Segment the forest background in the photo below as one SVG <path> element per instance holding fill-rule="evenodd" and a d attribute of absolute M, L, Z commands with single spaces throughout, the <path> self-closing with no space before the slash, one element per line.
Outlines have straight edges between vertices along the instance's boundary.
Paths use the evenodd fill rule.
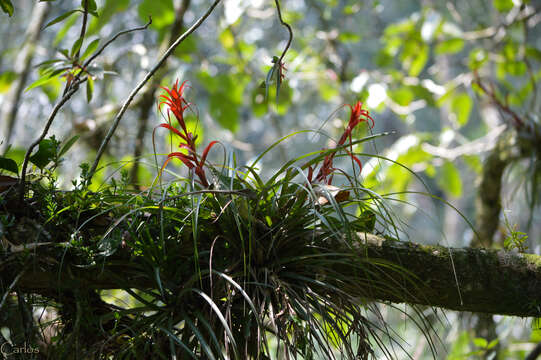
<path fill-rule="evenodd" d="M 360 157 L 362 186 L 387 197 L 390 211 L 397 224 L 391 233 L 404 241 L 455 248 L 478 247 L 501 249 L 515 253 L 541 254 L 539 206 L 541 164 L 539 160 L 541 49 L 541 5 L 535 1 L 508 0 L 478 1 L 382 1 L 314 0 L 282 1 L 280 21 L 275 1 L 224 0 L 172 53 L 131 101 L 104 152 L 88 190 L 96 193 L 113 178 L 128 184 L 132 190 L 145 191 L 154 183 L 165 157 L 178 142 L 168 133 L 154 130 L 164 119 L 156 106 L 163 87 L 187 80 L 186 98 L 195 105 L 185 119 L 188 129 L 197 135 L 196 143 L 202 147 L 217 139 L 239 165 L 251 164 L 271 146 L 271 152 L 258 163 L 257 174 L 269 179 L 288 161 L 305 153 L 335 146 L 351 114 L 347 105 L 361 101 L 374 120 L 374 126 L 357 126 L 354 139 L 385 133 L 351 147 Z M 15 1 L 2 0 L 0 61 L 0 149 L 4 186 L 12 185 L 9 177 L 20 179 L 25 155 L 30 145 L 39 138 L 48 117 L 82 68 L 87 80 L 56 116 L 47 133 L 70 147 L 58 163 L 46 152 L 50 142 L 37 142 L 28 169 L 51 179 L 59 189 L 72 190 L 81 174 L 81 163 L 93 164 L 97 152 L 129 94 L 152 69 L 168 47 L 210 7 L 209 0 L 149 0 Z M 435 348 L 445 358 L 526 358 L 541 340 L 541 331 L 535 318 L 475 315 L 446 311 L 431 326 L 439 339 L 434 342 L 406 318 L 404 304 L 401 312 L 381 304 L 380 314 L 402 341 L 403 349 L 395 349 L 399 358 L 433 358 Z M 174 159 L 167 167 L 162 181 L 189 174 L 185 163 Z M 80 66 L 115 35 L 134 28 L 105 48 L 87 69 Z M 209 152 L 208 162 L 220 163 L 224 154 L 219 150 Z M 346 155 L 339 164 L 350 172 L 356 169 Z M 9 339 L 10 329 L 0 321 L 2 336 Z M 3 218 L 1 233 L 8 228 L 9 218 Z M 102 297 L 123 297 L 114 291 Z M 279 57 L 285 68 L 275 69 Z M 157 167 L 153 154 L 162 155 Z M 294 133 L 292 137 L 276 144 L 277 140 Z M 307 129 L 320 129 L 315 133 L 302 133 Z M 55 168 L 45 169 L 53 161 Z"/>

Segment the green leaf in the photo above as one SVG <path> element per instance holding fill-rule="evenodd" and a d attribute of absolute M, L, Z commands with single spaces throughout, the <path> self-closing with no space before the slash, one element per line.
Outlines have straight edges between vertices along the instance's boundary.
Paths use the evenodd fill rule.
<path fill-rule="evenodd" d="M 463 39 L 459 38 L 455 38 L 451 39 L 445 40 L 436 45 L 435 50 L 435 54 L 439 55 L 444 54 L 453 54 L 459 52 L 463 49 L 464 45 L 465 44 Z"/>
<path fill-rule="evenodd" d="M 76 23 L 78 18 L 78 14 L 71 14 L 73 15 L 69 16 L 60 29 L 56 33 L 56 35 L 53 42 L 53 46 L 56 48 L 65 37 L 71 28 Z"/>
<path fill-rule="evenodd" d="M 75 135 L 72 137 L 63 145 L 58 154 L 58 157 L 60 157 L 64 155 L 75 143 L 80 137 L 79 135 Z"/>
<path fill-rule="evenodd" d="M 39 147 L 37 152 L 29 158 L 30 162 L 31 162 L 39 168 L 42 169 L 51 161 L 54 159 L 57 149 L 57 142 L 53 139 L 44 139 L 39 143 Z"/>
<path fill-rule="evenodd" d="M 87 98 L 87 102 L 90 102 L 92 99 L 94 88 L 94 81 L 91 76 L 88 76 L 87 78 L 86 91 Z"/>
<path fill-rule="evenodd" d="M 409 68 L 409 75 L 414 77 L 418 76 L 423 69 L 428 59 L 429 54 L 429 50 L 427 45 L 423 44 L 419 50 L 418 54 L 412 62 Z"/>
<path fill-rule="evenodd" d="M 63 73 L 66 69 L 65 68 L 61 68 L 56 70 L 51 73 L 46 73 L 31 84 L 25 89 L 25 93 L 26 92 L 32 89 L 43 85 L 52 81 L 56 78 L 57 78 L 59 74 Z"/>
<path fill-rule="evenodd" d="M 486 51 L 486 50 L 478 48 L 470 52 L 469 57 L 469 66 L 472 70 L 476 70 L 480 68 L 488 59 L 488 55 Z"/>
<path fill-rule="evenodd" d="M 361 40 L 361 36 L 356 33 L 350 32 L 342 32 L 344 33 L 340 33 L 338 37 L 338 40 L 342 42 L 357 42 Z"/>
<path fill-rule="evenodd" d="M 486 348 L 488 344 L 487 340 L 483 338 L 474 338 L 473 341 L 474 345 L 480 348 Z"/>
<path fill-rule="evenodd" d="M 72 57 L 80 50 L 82 43 L 84 39 L 85 38 L 78 38 L 74 43 L 71 49 L 70 56 Z"/>
<path fill-rule="evenodd" d="M 46 65 L 51 65 L 56 63 L 66 61 L 62 59 L 50 59 L 52 60 L 47 60 L 42 62 L 35 65 L 33 66 L 36 67 L 42 67 L 46 68 L 48 66 Z"/>
<path fill-rule="evenodd" d="M 11 18 L 12 14 L 13 16 L 14 8 L 10 0 L 0 0 L 0 6 L 4 12 L 5 13 L 7 13 Z"/>
<path fill-rule="evenodd" d="M 12 82 L 17 78 L 17 74 L 15 72 L 11 71 L 6 71 L 1 74 L 0 75 L 0 94 L 4 93 L 8 91 L 10 87 Z"/>
<path fill-rule="evenodd" d="M 409 105 L 414 98 L 414 94 L 412 90 L 408 87 L 404 86 L 401 87 L 395 90 L 389 92 L 389 95 L 391 99 L 399 105 L 404 106 L 405 106 Z"/>
<path fill-rule="evenodd" d="M 81 12 L 80 11 L 79 9 L 75 9 L 62 14 L 49 22 L 45 25 L 44 29 L 50 26 L 60 22 L 62 21 L 71 15 L 77 12 Z"/>
<path fill-rule="evenodd" d="M 16 174 L 18 174 L 18 168 L 17 164 L 13 159 L 4 157 L 0 157 L 0 169 L 6 170 L 12 172 Z"/>
<path fill-rule="evenodd" d="M 452 162 L 446 161 L 441 168 L 441 172 L 438 178 L 438 183 L 441 188 L 455 197 L 459 197 L 462 193 L 462 183 L 459 171 Z"/>
<path fill-rule="evenodd" d="M 451 104 L 451 108 L 452 112 L 456 114 L 457 120 L 461 126 L 465 125 L 468 121 L 473 105 L 472 100 L 467 93 L 461 93 L 453 97 Z"/>
<path fill-rule="evenodd" d="M 500 12 L 506 12 L 510 11 L 513 7 L 514 5 L 512 0 L 493 0 L 493 2 L 494 8 Z"/>
<path fill-rule="evenodd" d="M 97 9 L 97 5 L 95 1 L 96 0 L 81 0 L 81 4 L 83 8 L 84 6 L 84 2 L 87 1 L 87 8 L 90 14 L 95 13 L 96 13 Z"/>
<path fill-rule="evenodd" d="M 88 45 L 80 59 L 82 61 L 85 59 L 97 49 L 100 39 L 95 39 Z"/>
<path fill-rule="evenodd" d="M 498 68 L 497 70 L 501 78 L 503 79 L 503 74 L 507 73 L 508 74 L 512 76 L 522 76 L 526 73 L 527 69 L 527 68 L 526 64 L 522 61 L 506 61 L 498 64 Z"/>

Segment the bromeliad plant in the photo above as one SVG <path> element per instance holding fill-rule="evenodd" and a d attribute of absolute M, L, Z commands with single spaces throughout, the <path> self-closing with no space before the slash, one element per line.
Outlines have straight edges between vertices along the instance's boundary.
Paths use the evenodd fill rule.
<path fill-rule="evenodd" d="M 375 305 L 365 300 L 383 292 L 399 299 L 405 284 L 414 282 L 401 267 L 369 255 L 363 241 L 376 230 L 383 231 L 394 226 L 382 198 L 363 187 L 359 180 L 333 163 L 342 155 L 361 168 L 361 162 L 352 146 L 374 137 L 353 140 L 353 130 L 363 122 L 373 126 L 373 119 L 359 102 L 352 106 L 347 127 L 333 148 L 302 155 L 289 161 L 268 180 L 261 179 L 255 168 L 258 161 L 284 139 L 277 141 L 250 166 L 237 166 L 234 155 L 220 167 L 207 162 L 208 153 L 217 142 L 213 140 L 199 155 L 196 145 L 197 135 L 189 131 L 184 116 L 192 104 L 183 97 L 187 82 L 177 82 L 159 98 L 158 109 L 164 109 L 165 122 L 155 128 L 166 128 L 179 138 L 179 151 L 170 152 L 159 173 L 176 157 L 190 170 L 191 179 L 181 179 L 164 186 L 150 188 L 148 195 L 127 193 L 127 184 L 117 187 L 114 181 L 110 187 L 99 192 L 58 193 L 58 207 L 47 212 L 37 211 L 34 217 L 45 225 L 37 234 L 36 242 L 53 241 L 45 236 L 52 234 L 63 239 L 44 256 L 37 250 L 28 254 L 36 267 L 53 275 L 74 273 L 69 288 L 53 292 L 46 306 L 56 318 L 44 324 L 34 323 L 35 337 L 45 342 L 43 334 L 54 332 L 56 341 L 47 349 L 49 359 L 68 358 L 75 353 L 79 358 L 242 359 L 366 359 L 378 357 L 394 358 L 394 349 L 401 344 L 386 326 Z M 84 283 L 75 289 L 80 279 L 95 273 L 121 301 L 114 302 L 110 293 L 99 292 Z M 330 190 L 333 176 L 341 173 L 348 181 L 336 195 Z M 414 319 L 428 335 L 431 323 Z M 48 260 L 52 255 L 64 259 L 61 266 Z M 59 296 L 65 305 L 57 306 Z"/>
<path fill-rule="evenodd" d="M 297 165 L 306 155 L 290 161 L 266 182 L 260 178 L 254 165 L 239 167 L 232 160 L 219 170 L 207 163 L 207 154 L 217 142 L 213 140 L 199 156 L 195 142 L 197 136 L 189 131 L 184 120 L 191 103 L 184 98 L 186 83 L 177 81 L 171 88 L 163 87 L 166 93 L 160 97 L 159 108 L 166 107 L 166 122 L 157 126 L 167 129 L 180 138 L 179 151 L 169 153 L 159 173 L 174 158 L 178 158 L 192 173 L 191 185 L 194 175 L 201 187 L 171 184 L 158 206 L 144 206 L 139 210 L 132 210 L 132 217 L 115 232 L 128 233 L 125 246 L 138 254 L 130 265 L 150 280 L 159 291 L 145 291 L 145 309 L 152 309 L 153 314 L 141 315 L 145 325 L 138 328 L 130 325 L 110 337 L 129 337 L 116 354 L 143 353 L 150 337 L 163 354 L 213 359 L 261 359 L 299 357 L 307 359 L 324 358 L 367 359 L 374 354 L 371 342 L 381 345 L 383 355 L 393 357 L 383 344 L 387 341 L 396 342 L 374 314 L 378 309 L 359 300 L 370 294 L 370 284 L 377 284 L 378 290 L 399 294 L 401 287 L 395 276 L 407 282 L 399 267 L 365 255 L 359 235 L 375 231 L 376 215 L 385 227 L 385 206 L 352 176 L 346 189 L 336 195 L 329 191 L 335 172 L 347 173 L 333 165 L 342 150 L 360 169 L 363 165 L 353 150 L 352 131 L 364 121 L 372 128 L 375 122 L 359 101 L 350 107 L 349 122 L 334 148 L 312 153 L 312 159 L 303 165 Z M 171 114 L 177 119 L 179 128 L 172 125 Z M 213 175 L 212 188 L 208 177 Z"/>

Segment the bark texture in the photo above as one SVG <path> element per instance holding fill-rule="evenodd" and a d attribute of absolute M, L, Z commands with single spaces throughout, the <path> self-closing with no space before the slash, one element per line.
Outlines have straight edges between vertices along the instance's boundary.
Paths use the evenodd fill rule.
<path fill-rule="evenodd" d="M 390 282 L 395 282 L 400 291 L 391 293 L 376 284 L 367 283 L 365 292 L 358 295 L 370 301 L 377 301 L 426 305 L 460 311 L 519 316 L 524 317 L 541 316 L 541 256 L 475 248 L 451 249 L 439 246 L 430 246 L 384 239 L 369 233 L 360 236 L 358 248 L 354 250 L 367 257 L 398 265 L 407 271 L 386 271 L 383 265 L 381 269 Z M 131 276 L 130 270 L 135 264 L 130 260 L 126 249 L 119 250 L 115 255 L 93 267 L 80 268 L 72 265 L 66 266 L 68 259 L 61 260 L 63 249 L 57 244 L 47 243 L 15 246 L 4 241 L 4 249 L 0 254 L 0 283 L 11 284 L 16 276 L 21 274 L 16 285 L 20 291 L 52 296 L 58 292 L 95 289 L 112 289 L 122 287 L 148 289 L 152 287 L 151 279 Z M 339 251 L 353 251 L 350 249 L 335 249 Z"/>

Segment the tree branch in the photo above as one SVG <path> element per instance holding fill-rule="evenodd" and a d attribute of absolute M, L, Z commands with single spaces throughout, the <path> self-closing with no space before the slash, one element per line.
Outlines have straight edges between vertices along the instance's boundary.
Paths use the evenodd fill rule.
<path fill-rule="evenodd" d="M 461 311 L 529 317 L 541 317 L 541 256 L 494 250 L 466 248 L 448 248 L 440 246 L 430 246 L 385 239 L 371 234 L 362 234 L 356 250 L 363 256 L 381 263 L 377 269 L 387 281 L 399 284 L 396 291 L 391 292 L 376 281 L 365 283 L 363 294 L 351 294 L 367 300 L 425 305 Z M 35 263 L 19 278 L 18 287 L 23 291 L 46 295 L 63 291 L 72 291 L 77 288 L 92 289 L 112 289 L 119 288 L 152 289 L 156 284 L 148 278 L 132 275 L 137 264 L 137 258 L 127 260 L 125 255 L 114 255 L 90 269 L 67 265 L 69 258 L 64 259 L 64 268 L 60 269 L 57 261 L 51 261 L 52 246 L 40 246 L 33 249 Z M 13 279 L 24 268 L 17 256 L 27 256 L 30 252 L 9 255 L 9 249 L 5 249 L 8 260 L 0 263 L 0 279 L 2 283 L 11 283 Z M 336 252 L 352 252 L 344 245 L 336 244 Z M 390 269 L 390 263 L 403 267 L 403 272 Z M 457 288 L 451 259 L 452 255 L 459 287 Z M 56 247 L 63 253 L 63 247 Z"/>

